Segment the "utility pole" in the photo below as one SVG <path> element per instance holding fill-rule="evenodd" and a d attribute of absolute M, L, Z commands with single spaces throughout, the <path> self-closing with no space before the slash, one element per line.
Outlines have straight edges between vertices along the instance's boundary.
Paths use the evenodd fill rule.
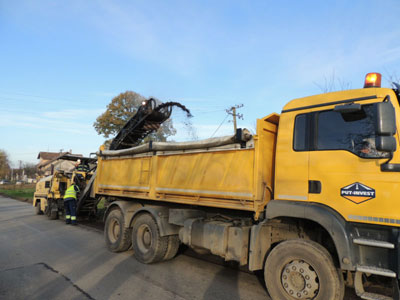
<path fill-rule="evenodd" d="M 236 118 L 243 120 L 243 114 L 240 114 L 236 112 L 236 110 L 243 107 L 245 105 L 241 104 L 237 104 L 239 105 L 232 106 L 231 108 L 227 109 L 226 110 L 227 113 L 232 115 L 233 117 L 234 130 L 234 134 L 236 134 L 237 128 L 237 122 Z"/>
<path fill-rule="evenodd" d="M 22 166 L 22 160 L 19 160 L 19 165 L 18 176 L 18 180 L 19 180 L 23 179 L 21 178 L 22 176 L 20 178 Z"/>

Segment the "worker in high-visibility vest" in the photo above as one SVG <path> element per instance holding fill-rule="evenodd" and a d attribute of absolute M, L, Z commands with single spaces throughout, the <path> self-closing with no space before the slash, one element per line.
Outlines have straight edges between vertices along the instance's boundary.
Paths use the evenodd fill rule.
<path fill-rule="evenodd" d="M 71 224 L 76 225 L 76 207 L 77 195 L 80 191 L 80 190 L 77 184 L 73 183 L 72 183 L 68 189 L 66 191 L 64 197 L 64 202 L 65 214 L 66 224 Z"/>

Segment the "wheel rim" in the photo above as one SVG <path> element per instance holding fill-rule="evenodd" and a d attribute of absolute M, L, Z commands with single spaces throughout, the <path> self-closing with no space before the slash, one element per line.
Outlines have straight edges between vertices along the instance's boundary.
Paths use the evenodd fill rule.
<path fill-rule="evenodd" d="M 110 223 L 109 229 L 108 232 L 109 238 L 111 243 L 115 243 L 119 238 L 120 234 L 120 225 L 117 219 L 112 219 Z"/>
<path fill-rule="evenodd" d="M 292 297 L 298 299 L 313 299 L 317 295 L 319 288 L 318 276 L 316 272 L 311 265 L 306 262 L 302 260 L 293 260 L 284 267 L 281 275 L 281 279 L 282 285 L 286 292 Z"/>
<path fill-rule="evenodd" d="M 143 224 L 138 228 L 137 235 L 137 245 L 139 249 L 142 253 L 146 253 L 147 252 L 151 249 L 152 243 L 152 233 L 150 228 L 147 224 Z"/>

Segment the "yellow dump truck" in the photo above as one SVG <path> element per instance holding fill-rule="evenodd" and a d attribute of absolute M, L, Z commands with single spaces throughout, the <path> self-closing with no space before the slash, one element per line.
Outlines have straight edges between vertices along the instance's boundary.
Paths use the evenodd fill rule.
<path fill-rule="evenodd" d="M 399 137 L 400 120 L 399 89 L 380 88 L 380 74 L 367 75 L 365 88 L 323 94 L 293 100 L 284 106 L 281 114 L 271 114 L 258 120 L 255 134 L 251 135 L 245 130 L 239 130 L 235 136 L 183 143 L 151 143 L 120 150 L 99 150 L 97 174 L 91 193 L 94 198 L 105 198 L 107 203 L 104 234 L 107 247 L 112 251 L 118 252 L 133 247 L 135 258 L 144 263 L 153 263 L 175 257 L 180 242 L 200 251 L 206 250 L 214 254 L 248 267 L 250 271 L 263 270 L 267 289 L 273 300 L 294 299 L 343 300 L 345 282 L 354 288 L 361 299 L 393 299 L 365 291 L 363 282 L 364 274 L 384 277 L 393 281 L 394 299 L 399 299 L 400 251 L 400 205 L 397 198 L 400 193 L 400 162 Z"/>

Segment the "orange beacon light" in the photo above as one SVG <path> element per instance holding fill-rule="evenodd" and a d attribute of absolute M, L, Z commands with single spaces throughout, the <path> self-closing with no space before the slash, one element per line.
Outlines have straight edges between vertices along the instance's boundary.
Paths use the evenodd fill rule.
<path fill-rule="evenodd" d="M 364 88 L 380 88 L 381 86 L 381 79 L 382 77 L 380 73 L 368 73 L 365 78 Z"/>

